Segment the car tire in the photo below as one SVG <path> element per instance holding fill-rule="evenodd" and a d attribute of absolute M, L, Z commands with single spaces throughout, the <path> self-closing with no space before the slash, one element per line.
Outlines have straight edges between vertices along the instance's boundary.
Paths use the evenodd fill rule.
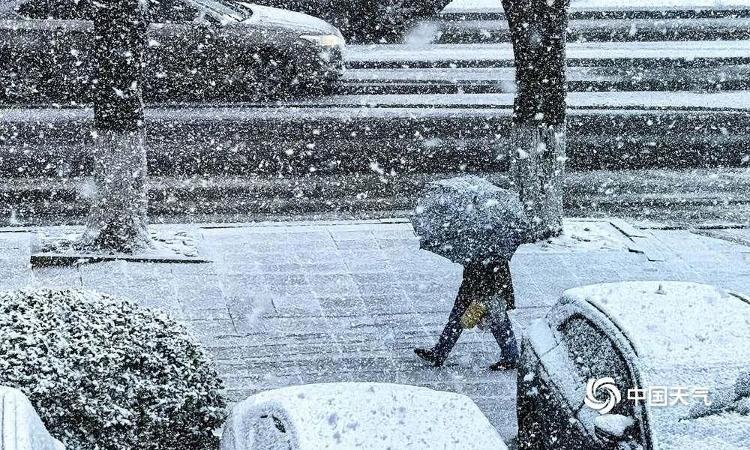
<path fill-rule="evenodd" d="M 285 64 L 285 58 L 277 53 L 270 51 L 260 52 L 261 56 L 246 68 L 243 76 L 243 82 L 237 84 L 239 89 L 237 96 L 242 99 L 255 102 L 275 101 L 291 97 L 296 88 L 294 81 L 296 77 L 296 68 L 291 64 Z"/>
<path fill-rule="evenodd" d="M 333 95 L 338 93 L 339 86 L 338 79 L 328 79 L 324 80 L 308 80 L 300 83 L 296 92 L 299 96 L 307 98 L 312 97 L 319 97 Z"/>
<path fill-rule="evenodd" d="M 516 411 L 517 415 L 518 433 L 516 441 L 518 450 L 544 450 L 544 441 L 542 438 L 542 431 L 544 427 L 543 418 L 539 417 L 537 413 L 538 409 L 530 397 L 528 393 L 536 388 L 533 384 L 533 380 L 527 380 L 527 375 L 529 372 L 529 368 L 533 368 L 537 365 L 532 362 L 524 363 L 523 355 L 528 355 L 533 352 L 529 349 L 525 349 L 527 343 L 524 339 L 521 343 L 522 362 L 519 366 L 517 372 L 517 406 Z"/>
<path fill-rule="evenodd" d="M 9 99 L 8 90 L 8 85 L 7 81 L 4 80 L 2 75 L 0 75 L 0 105 L 5 105 L 10 103 Z"/>

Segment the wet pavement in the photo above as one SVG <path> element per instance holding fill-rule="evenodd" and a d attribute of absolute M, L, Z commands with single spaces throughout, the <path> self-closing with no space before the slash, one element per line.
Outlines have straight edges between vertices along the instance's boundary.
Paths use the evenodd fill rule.
<path fill-rule="evenodd" d="M 200 256 L 213 261 L 206 264 L 152 264 L 117 261 L 66 268 L 32 269 L 29 264 L 30 248 L 35 235 L 32 229 L 8 229 L 0 234 L 0 290 L 32 286 L 83 287 L 129 298 L 145 306 L 163 309 L 186 325 L 213 356 L 232 401 L 261 390 L 294 384 L 333 381 L 380 381 L 421 385 L 463 393 L 473 398 L 506 439 L 515 434 L 515 372 L 493 373 L 486 368 L 499 355 L 491 335 L 477 331 L 465 333 L 444 369 L 428 368 L 413 357 L 412 347 L 432 344 L 442 327 L 460 283 L 462 267 L 418 249 L 418 241 L 407 220 L 395 219 L 362 221 L 275 222 L 230 226 L 160 225 L 152 228 L 161 234 L 182 230 L 195 234 Z M 566 288 L 604 281 L 662 279 L 705 282 L 750 293 L 750 229 L 702 230 L 700 235 L 683 230 L 641 229 L 619 220 L 576 219 L 566 221 L 566 235 L 553 241 L 522 247 L 511 262 L 519 307 L 513 318 L 520 331 L 530 319 L 541 317 Z"/>

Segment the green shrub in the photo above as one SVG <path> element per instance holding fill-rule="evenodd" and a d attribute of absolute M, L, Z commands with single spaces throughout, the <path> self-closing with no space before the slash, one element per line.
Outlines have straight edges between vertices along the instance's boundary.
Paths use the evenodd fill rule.
<path fill-rule="evenodd" d="M 71 450 L 116 450 L 139 449 L 180 450 L 216 448 L 219 442 L 214 432 L 224 420 L 226 403 L 222 395 L 222 384 L 203 351 L 180 325 L 162 313 L 91 291 L 39 289 L 0 293 L 0 384 L 18 388 L 28 396 L 50 432 Z"/>

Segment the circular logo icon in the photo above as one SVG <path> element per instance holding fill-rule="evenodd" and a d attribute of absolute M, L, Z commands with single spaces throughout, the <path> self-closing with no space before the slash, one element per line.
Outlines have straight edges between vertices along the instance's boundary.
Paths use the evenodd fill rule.
<path fill-rule="evenodd" d="M 588 380 L 586 388 L 586 393 L 584 401 L 585 405 L 597 411 L 601 414 L 608 414 L 622 399 L 621 392 L 617 387 L 613 378 L 608 377 L 596 379 L 593 378 Z"/>

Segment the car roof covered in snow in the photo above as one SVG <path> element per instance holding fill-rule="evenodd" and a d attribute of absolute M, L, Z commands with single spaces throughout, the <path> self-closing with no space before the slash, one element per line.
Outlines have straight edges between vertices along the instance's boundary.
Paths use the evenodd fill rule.
<path fill-rule="evenodd" d="M 750 302 L 739 294 L 733 294 L 709 285 L 685 282 L 664 282 L 648 281 L 599 284 L 571 289 L 565 292 L 564 298 L 588 302 L 602 312 L 625 334 L 633 345 L 639 357 L 671 364 L 703 365 L 736 361 L 742 356 L 750 357 Z"/>
<path fill-rule="evenodd" d="M 380 383 L 329 383 L 292 386 L 258 393 L 237 404 L 225 429 L 223 440 L 236 441 L 231 435 L 246 436 L 258 417 L 271 416 L 279 419 L 291 437 L 290 448 L 301 450 L 343 449 L 378 449 L 393 448 L 419 450 L 470 448 L 480 450 L 505 450 L 506 446 L 497 432 L 472 400 L 463 395 L 414 386 Z"/>
<path fill-rule="evenodd" d="M 741 448 L 743 440 L 750 438 L 750 416 L 720 411 L 706 417 L 687 419 L 695 402 L 704 401 L 693 394 L 696 389 L 707 389 L 712 393 L 730 389 L 743 371 L 750 369 L 750 301 L 745 295 L 732 293 L 708 285 L 685 282 L 621 282 L 580 287 L 566 291 L 562 303 L 574 302 L 585 308 L 592 307 L 605 315 L 629 340 L 637 354 L 634 365 L 639 374 L 642 389 L 667 389 L 669 402 L 673 403 L 675 389 L 686 389 L 690 397 L 687 405 L 678 402 L 665 406 L 647 405 L 653 441 L 657 448 L 704 449 L 707 442 L 721 443 L 718 448 Z M 706 433 L 710 427 L 723 431 L 719 433 Z"/>

